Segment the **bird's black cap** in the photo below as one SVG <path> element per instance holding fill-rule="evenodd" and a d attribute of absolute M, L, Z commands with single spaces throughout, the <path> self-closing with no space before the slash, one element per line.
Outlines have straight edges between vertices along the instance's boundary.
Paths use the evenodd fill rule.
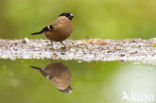
<path fill-rule="evenodd" d="M 68 12 L 65 12 L 59 15 L 60 16 L 64 16 L 71 20 L 73 20 L 71 19 L 75 16 L 73 14 Z"/>

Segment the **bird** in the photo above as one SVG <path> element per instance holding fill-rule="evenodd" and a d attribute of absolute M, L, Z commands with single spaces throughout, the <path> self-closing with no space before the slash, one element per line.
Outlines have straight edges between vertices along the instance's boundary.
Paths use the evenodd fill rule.
<path fill-rule="evenodd" d="M 31 66 L 31 68 L 35 69 L 40 71 L 41 74 L 49 80 L 55 85 L 57 89 L 63 93 L 70 93 L 72 92 L 71 83 L 72 75 L 70 71 L 67 66 L 66 66 L 60 62 L 56 63 L 52 63 L 48 64 L 45 68 L 41 69 L 41 68 L 35 66 Z"/>
<path fill-rule="evenodd" d="M 52 48 L 53 46 L 53 41 L 58 42 L 59 42 L 65 47 L 63 48 L 67 47 L 63 44 L 62 40 L 63 41 L 69 37 L 72 32 L 72 20 L 74 16 L 73 14 L 68 12 L 63 12 L 65 13 L 62 13 L 58 16 L 56 20 L 54 21 L 49 25 L 44 27 L 41 31 L 30 34 L 33 35 L 43 34 L 44 33 L 47 39 L 48 38 L 51 42 Z"/>

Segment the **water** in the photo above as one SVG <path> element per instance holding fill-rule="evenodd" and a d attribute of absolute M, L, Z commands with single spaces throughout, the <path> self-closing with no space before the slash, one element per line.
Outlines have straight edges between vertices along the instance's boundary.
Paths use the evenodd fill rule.
<path fill-rule="evenodd" d="M 66 94 L 59 91 L 49 80 L 44 77 L 36 70 L 29 67 L 32 65 L 37 66 L 43 68 L 51 62 L 50 60 L 18 60 L 14 61 L 8 60 L 0 60 L 0 103 L 11 103 L 9 102 L 16 103 L 44 103 L 42 102 L 51 103 L 55 102 L 60 103 L 62 102 L 67 103 L 71 102 L 82 103 L 104 103 L 102 102 L 111 103 L 155 103 L 156 95 L 156 67 L 148 65 L 141 64 L 143 65 L 129 63 L 111 62 L 96 62 L 98 63 L 93 62 L 89 63 L 87 62 L 83 62 L 79 63 L 78 61 L 61 61 L 69 70 L 72 74 L 71 86 L 73 90 L 72 93 Z M 59 61 L 52 61 L 54 63 Z"/>

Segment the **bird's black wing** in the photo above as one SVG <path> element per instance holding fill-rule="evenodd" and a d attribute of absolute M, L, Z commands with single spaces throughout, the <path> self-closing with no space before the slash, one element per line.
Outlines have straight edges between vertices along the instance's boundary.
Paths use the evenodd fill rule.
<path fill-rule="evenodd" d="M 55 28 L 51 25 L 45 27 L 39 32 L 37 32 L 30 34 L 33 35 L 41 34 L 47 31 L 51 31 Z"/>

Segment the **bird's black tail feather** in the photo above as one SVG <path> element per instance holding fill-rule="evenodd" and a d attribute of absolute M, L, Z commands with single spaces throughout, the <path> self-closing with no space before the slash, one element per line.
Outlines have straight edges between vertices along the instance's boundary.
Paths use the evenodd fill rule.
<path fill-rule="evenodd" d="M 33 66 L 29 66 L 32 68 L 40 71 L 43 76 L 47 77 L 47 73 L 44 72 L 44 70 L 38 67 Z"/>
<path fill-rule="evenodd" d="M 44 28 L 39 32 L 32 33 L 31 35 L 36 35 L 44 33 L 46 30 L 47 32 L 47 27 Z"/>
<path fill-rule="evenodd" d="M 41 34 L 47 31 L 53 30 L 55 28 L 51 25 L 49 26 L 44 27 L 40 32 L 37 32 L 30 34 L 32 35 L 36 35 Z"/>
<path fill-rule="evenodd" d="M 41 68 L 33 66 L 30 66 L 30 67 L 38 70 L 41 71 Z"/>
<path fill-rule="evenodd" d="M 42 34 L 42 32 L 34 32 L 36 33 L 32 33 L 31 35 L 35 35 Z"/>

